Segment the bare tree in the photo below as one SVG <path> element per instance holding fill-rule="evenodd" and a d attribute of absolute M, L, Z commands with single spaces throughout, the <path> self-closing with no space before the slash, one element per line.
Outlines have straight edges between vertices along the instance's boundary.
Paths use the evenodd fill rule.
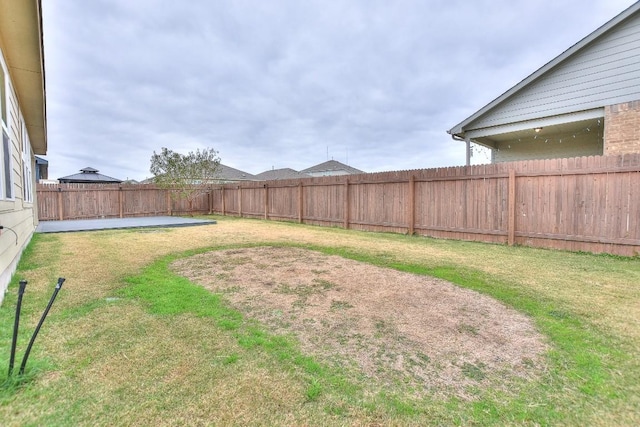
<path fill-rule="evenodd" d="M 196 197 L 207 192 L 209 186 L 215 179 L 220 163 L 218 152 L 211 148 L 200 150 L 183 155 L 163 147 L 160 153 L 154 152 L 151 158 L 150 172 L 154 175 L 154 181 L 159 187 L 169 189 L 173 199 L 183 198 L 187 200 L 189 211 L 193 212 L 193 203 Z"/>

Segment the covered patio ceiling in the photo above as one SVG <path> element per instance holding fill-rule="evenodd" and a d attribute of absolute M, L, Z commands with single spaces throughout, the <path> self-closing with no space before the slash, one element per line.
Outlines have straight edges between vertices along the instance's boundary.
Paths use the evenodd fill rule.
<path fill-rule="evenodd" d="M 574 144 L 587 145 L 602 144 L 604 128 L 604 118 L 598 117 L 584 120 L 532 127 L 513 131 L 495 134 L 490 134 L 478 137 L 472 138 L 472 141 L 479 144 L 492 149 L 498 149 L 505 144 L 545 143 L 560 143 L 571 140 Z"/>

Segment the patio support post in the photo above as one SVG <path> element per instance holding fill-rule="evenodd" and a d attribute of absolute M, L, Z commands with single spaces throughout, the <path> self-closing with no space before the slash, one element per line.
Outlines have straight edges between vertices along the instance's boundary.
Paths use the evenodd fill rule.
<path fill-rule="evenodd" d="M 471 158 L 471 141 L 469 137 L 467 137 L 465 138 L 466 148 L 466 166 L 470 166 Z"/>

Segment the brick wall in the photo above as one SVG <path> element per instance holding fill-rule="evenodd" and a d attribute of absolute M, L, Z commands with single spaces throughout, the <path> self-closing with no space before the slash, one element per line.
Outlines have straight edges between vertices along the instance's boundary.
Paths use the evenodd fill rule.
<path fill-rule="evenodd" d="M 605 107 L 604 155 L 617 155 L 629 153 L 636 153 L 640 152 L 640 100 L 629 102 Z"/>

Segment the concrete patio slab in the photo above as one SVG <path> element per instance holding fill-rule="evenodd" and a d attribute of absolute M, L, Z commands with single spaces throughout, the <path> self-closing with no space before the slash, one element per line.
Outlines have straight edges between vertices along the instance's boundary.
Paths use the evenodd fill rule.
<path fill-rule="evenodd" d="M 37 227 L 35 232 L 46 233 L 73 232 L 113 229 L 140 228 L 177 227 L 216 224 L 216 221 L 190 218 L 167 216 L 155 216 L 153 217 L 117 218 L 55 221 L 41 221 Z"/>

